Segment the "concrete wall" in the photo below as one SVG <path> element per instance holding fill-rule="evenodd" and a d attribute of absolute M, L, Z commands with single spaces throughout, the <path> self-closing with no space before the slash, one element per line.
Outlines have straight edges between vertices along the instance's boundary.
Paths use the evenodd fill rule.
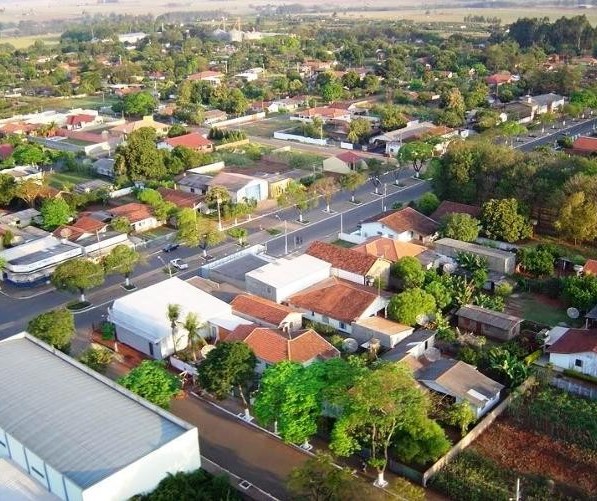
<path fill-rule="evenodd" d="M 274 138 L 277 139 L 292 141 L 296 141 L 301 143 L 318 145 L 319 146 L 327 146 L 327 139 L 319 139 L 307 137 L 299 135 L 292 134 L 286 133 L 283 131 L 274 131 Z"/>
<path fill-rule="evenodd" d="M 260 112 L 252 114 L 222 121 L 209 124 L 218 128 L 222 127 L 226 127 L 232 125 L 236 125 L 245 123 L 249 123 L 261 120 L 266 118 L 266 112 Z"/>
<path fill-rule="evenodd" d="M 489 270 L 499 273 L 511 274 L 515 272 L 516 258 L 516 254 L 504 251 L 504 256 L 488 255 L 479 252 L 475 252 L 474 248 L 471 250 L 463 250 L 447 245 L 441 243 L 435 242 L 435 251 L 449 257 L 456 258 L 458 253 L 463 252 L 467 252 L 471 254 L 483 256 L 487 259 Z"/>

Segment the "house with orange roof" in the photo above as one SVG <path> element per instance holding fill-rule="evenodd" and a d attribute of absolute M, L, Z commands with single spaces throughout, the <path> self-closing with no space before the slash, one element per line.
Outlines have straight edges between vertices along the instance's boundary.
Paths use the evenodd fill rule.
<path fill-rule="evenodd" d="M 171 150 L 179 146 L 188 148 L 200 152 L 212 152 L 214 148 L 213 142 L 197 132 L 193 132 L 191 133 L 164 139 L 162 142 L 158 143 L 158 148 Z"/>
<path fill-rule="evenodd" d="M 133 202 L 109 209 L 110 218 L 122 217 L 129 220 L 133 232 L 141 232 L 150 230 L 159 226 L 162 224 L 155 216 L 149 206 L 141 203 Z"/>
<path fill-rule="evenodd" d="M 377 315 L 385 310 L 389 302 L 389 295 L 370 287 L 363 286 L 347 281 L 331 277 L 287 298 L 286 303 L 302 312 L 304 319 L 324 324 L 351 335 L 353 323 L 365 318 Z"/>
<path fill-rule="evenodd" d="M 178 207 L 183 208 L 191 208 L 197 210 L 201 209 L 204 204 L 204 196 L 179 190 L 163 187 L 159 187 L 157 190 L 165 201 L 172 203 Z"/>
<path fill-rule="evenodd" d="M 569 152 L 576 155 L 585 156 L 593 156 L 597 155 L 597 137 L 581 136 L 575 139 Z"/>
<path fill-rule="evenodd" d="M 479 218 L 482 209 L 478 206 L 443 200 L 438 207 L 429 217 L 439 223 L 445 216 L 456 213 L 467 214 L 475 218 Z"/>
<path fill-rule="evenodd" d="M 204 81 L 209 83 L 215 86 L 220 85 L 225 75 L 218 71 L 214 71 L 208 70 L 192 74 L 187 77 L 187 80 L 194 81 Z"/>
<path fill-rule="evenodd" d="M 423 267 L 427 270 L 437 267 L 440 259 L 438 254 L 427 247 L 410 242 L 404 242 L 390 238 L 380 236 L 370 238 L 363 243 L 351 248 L 351 250 L 371 255 L 376 257 L 383 258 L 393 263 L 405 256 L 416 257 Z"/>
<path fill-rule="evenodd" d="M 97 115 L 85 114 L 71 114 L 73 115 L 68 115 L 66 119 L 65 128 L 72 130 L 80 129 L 86 126 L 92 125 L 97 121 L 98 117 Z"/>
<path fill-rule="evenodd" d="M 549 335 L 547 352 L 549 353 L 549 362 L 558 367 L 577 371 L 590 376 L 597 376 L 597 329 L 577 329 L 556 327 L 550 331 Z M 552 331 L 556 331 L 557 336 L 552 336 Z"/>
<path fill-rule="evenodd" d="M 321 260 L 325 261 L 331 264 L 331 271 L 333 276 L 362 285 L 373 285 L 375 279 L 381 279 L 384 283 L 388 283 L 389 279 L 391 262 L 386 259 L 359 252 L 346 248 L 320 241 L 315 241 L 307 248 L 306 253 Z"/>
<path fill-rule="evenodd" d="M 234 314 L 261 326 L 276 329 L 285 329 L 293 333 L 302 327 L 302 314 L 289 307 L 252 294 L 238 294 L 230 303 Z"/>
<path fill-rule="evenodd" d="M 485 80 L 487 85 L 494 86 L 499 86 L 504 84 L 508 84 L 513 82 L 513 75 L 507 71 L 499 72 L 486 77 Z"/>
<path fill-rule="evenodd" d="M 71 224 L 62 226 L 53 231 L 55 237 L 75 243 L 83 247 L 83 254 L 92 257 L 99 257 L 109 253 L 114 246 L 122 244 L 132 245 L 126 233 L 121 233 L 111 230 L 108 223 L 99 220 L 89 216 L 83 215 Z"/>
<path fill-rule="evenodd" d="M 407 207 L 402 209 L 390 211 L 363 222 L 358 233 L 364 240 L 377 236 L 382 236 L 404 242 L 416 241 L 424 244 L 432 241 L 438 236 L 439 225 L 436 221 L 410 207 Z"/>
<path fill-rule="evenodd" d="M 366 168 L 365 158 L 352 151 L 345 151 L 335 156 L 327 158 L 323 160 L 323 170 L 327 172 L 332 172 L 341 174 L 345 174 L 365 168 Z"/>
<path fill-rule="evenodd" d="M 164 136 L 170 127 L 169 125 L 155 121 L 151 115 L 145 116 L 140 120 L 129 122 L 113 127 L 109 130 L 109 134 L 113 136 L 122 137 L 126 138 L 130 133 L 141 128 L 146 127 L 153 128 L 158 136 Z"/>
<path fill-rule="evenodd" d="M 253 325 L 240 325 L 225 338 L 224 342 L 232 342 L 239 341 L 244 343 L 250 347 L 258 361 L 255 372 L 261 374 L 268 367 L 284 361 L 290 361 L 306 366 L 320 360 L 327 360 L 341 356 L 339 350 L 332 345 L 321 336 L 311 329 L 295 332 L 291 332 L 287 330 L 279 330 Z"/>
<path fill-rule="evenodd" d="M 305 122 L 312 122 L 314 118 L 320 118 L 323 122 L 332 121 L 340 121 L 349 122 L 351 119 L 351 113 L 347 110 L 326 106 L 321 106 L 298 111 L 291 116 L 290 120 Z"/>

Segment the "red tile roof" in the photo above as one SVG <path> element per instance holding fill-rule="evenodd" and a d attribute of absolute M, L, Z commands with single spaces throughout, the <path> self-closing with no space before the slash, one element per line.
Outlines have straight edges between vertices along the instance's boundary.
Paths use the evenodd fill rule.
<path fill-rule="evenodd" d="M 135 223 L 139 221 L 153 217 L 153 214 L 149 206 L 141 203 L 132 202 L 109 210 L 113 217 L 126 217 L 131 223 Z"/>
<path fill-rule="evenodd" d="M 490 76 L 486 77 L 486 83 L 490 85 L 497 85 L 511 82 L 512 78 L 512 75 L 508 72 L 501 72 Z"/>
<path fill-rule="evenodd" d="M 597 329 L 568 329 L 558 340 L 546 350 L 551 353 L 571 354 L 575 353 L 592 352 L 597 353 Z"/>
<path fill-rule="evenodd" d="M 102 229 L 107 225 L 103 222 L 88 216 L 82 216 L 77 219 L 71 226 L 81 230 L 85 232 L 93 232 L 98 231 Z"/>
<path fill-rule="evenodd" d="M 180 146 L 186 147 L 192 149 L 203 149 L 209 147 L 213 145 L 212 141 L 204 137 L 200 134 L 196 132 L 166 139 L 165 143 L 173 147 Z"/>
<path fill-rule="evenodd" d="M 278 326 L 282 323 L 289 314 L 295 311 L 291 308 L 260 297 L 246 294 L 239 294 L 232 300 L 231 305 L 233 312 L 243 314 L 270 324 Z"/>
<path fill-rule="evenodd" d="M 435 221 L 440 222 L 443 217 L 449 214 L 456 213 L 461 213 L 468 214 L 473 217 L 478 218 L 481 211 L 480 207 L 476 206 L 459 203 L 445 200 L 446 201 L 442 201 L 438 207 L 429 217 Z"/>
<path fill-rule="evenodd" d="M 597 153 L 597 138 L 593 137 L 589 137 L 581 136 L 574 141 L 572 146 L 572 150 L 577 153 L 583 153 L 588 154 L 593 153 Z"/>
<path fill-rule="evenodd" d="M 357 252 L 353 250 L 319 241 L 315 241 L 310 245 L 306 251 L 307 254 L 327 262 L 331 264 L 333 268 L 336 268 L 364 276 L 370 271 L 377 261 L 376 257 L 370 255 Z"/>
<path fill-rule="evenodd" d="M 330 278 L 287 299 L 287 303 L 292 306 L 324 315 L 343 322 L 350 323 L 360 318 L 378 297 L 375 289 L 355 284 L 335 278 Z"/>
<path fill-rule="evenodd" d="M 583 273 L 588 274 L 597 275 L 597 260 L 589 259 L 588 259 L 585 264 L 583 268 Z"/>
<path fill-rule="evenodd" d="M 397 261 L 401 258 L 407 256 L 415 257 L 420 254 L 426 251 L 426 247 L 409 242 L 402 242 L 386 237 L 374 237 L 364 243 L 350 249 L 353 251 L 368 254 L 372 256 L 381 257 L 393 262 Z"/>
<path fill-rule="evenodd" d="M 355 153 L 350 151 L 346 151 L 336 155 L 336 159 L 337 158 L 348 164 L 355 164 L 359 162 L 365 160 L 360 156 Z"/>
<path fill-rule="evenodd" d="M 301 363 L 305 363 L 317 358 L 324 359 L 339 357 L 339 351 L 332 345 L 314 331 L 310 329 L 299 333 L 289 333 L 277 330 L 249 325 L 244 325 L 238 327 L 226 337 L 226 342 L 241 341 L 247 344 L 258 358 L 272 364 L 278 363 L 286 360 Z"/>
<path fill-rule="evenodd" d="M 84 114 L 76 114 L 74 115 L 69 115 L 67 118 L 67 122 L 66 120 L 67 125 L 79 125 L 83 123 L 89 123 L 94 121 L 96 117 L 92 115 Z"/>
<path fill-rule="evenodd" d="M 398 233 L 409 231 L 414 231 L 424 236 L 429 236 L 435 234 L 439 228 L 439 224 L 435 221 L 410 207 L 407 207 L 402 209 L 390 212 L 376 220 L 392 230 Z"/>
<path fill-rule="evenodd" d="M 195 208 L 200 204 L 204 197 L 197 194 L 190 193 L 182 191 L 164 187 L 160 187 L 157 191 L 161 194 L 163 199 L 168 202 L 170 202 L 178 206 L 178 207 Z"/>

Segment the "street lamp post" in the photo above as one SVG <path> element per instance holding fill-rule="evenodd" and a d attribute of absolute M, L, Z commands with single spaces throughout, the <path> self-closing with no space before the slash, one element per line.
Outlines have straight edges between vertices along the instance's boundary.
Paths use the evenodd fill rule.
<path fill-rule="evenodd" d="M 216 201 L 217 205 L 218 219 L 218 227 L 219 231 L 222 231 L 221 213 L 220 206 L 221 202 L 221 198 L 218 197 Z"/>
<path fill-rule="evenodd" d="M 172 272 L 170 262 L 166 263 L 162 257 L 158 255 L 157 258 L 167 267 L 170 279 L 171 277 L 172 279 Z"/>

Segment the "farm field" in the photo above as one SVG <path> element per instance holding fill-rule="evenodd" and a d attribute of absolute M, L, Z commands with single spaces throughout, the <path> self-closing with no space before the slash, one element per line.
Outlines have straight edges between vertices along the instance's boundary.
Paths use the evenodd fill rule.
<path fill-rule="evenodd" d="M 51 34 L 31 36 L 15 37 L 0 37 L 0 43 L 9 44 L 18 49 L 24 49 L 29 47 L 37 41 L 42 41 L 46 45 L 55 45 L 59 43 L 60 34 L 56 33 L 57 34 Z"/>

